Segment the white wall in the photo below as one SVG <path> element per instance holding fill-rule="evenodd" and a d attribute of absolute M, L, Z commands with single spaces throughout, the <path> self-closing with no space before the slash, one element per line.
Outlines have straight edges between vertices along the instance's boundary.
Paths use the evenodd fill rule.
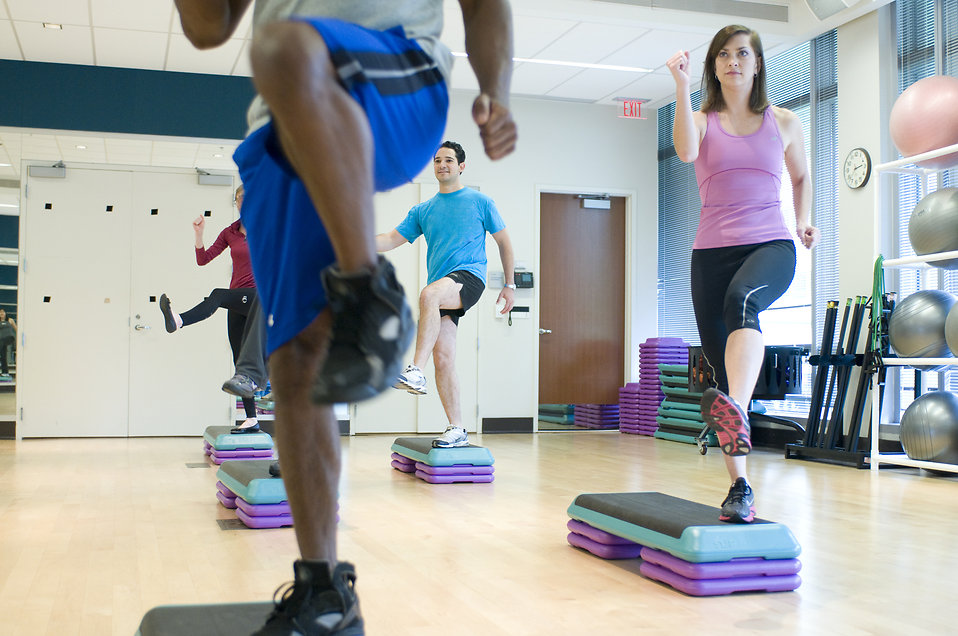
<path fill-rule="evenodd" d="M 891 159 L 887 131 L 888 114 L 881 97 L 881 85 L 889 76 L 889 65 L 894 80 L 895 51 L 888 52 L 882 36 L 882 11 L 874 11 L 838 29 L 839 138 L 838 153 L 839 169 L 849 151 L 856 147 L 864 147 L 872 157 L 873 164 Z M 873 174 L 865 187 L 854 190 L 840 183 L 838 206 L 840 212 L 839 231 L 841 237 L 839 286 L 841 299 L 871 293 L 874 260 L 873 253 L 876 228 L 874 221 L 874 196 L 878 181 Z"/>
<path fill-rule="evenodd" d="M 515 154 L 496 163 L 486 158 L 470 111 L 474 94 L 454 90 L 445 138 L 462 143 L 467 154 L 464 182 L 478 186 L 495 200 L 512 239 L 517 259 L 538 275 L 538 251 L 537 220 L 539 191 L 578 190 L 589 192 L 634 193 L 630 216 L 627 258 L 631 272 L 627 311 L 631 312 L 626 357 L 637 378 L 638 343 L 656 335 L 657 199 L 657 132 L 654 112 L 645 120 L 621 120 L 615 107 L 551 101 L 516 99 L 511 105 L 519 127 L 519 143 Z M 479 321 L 479 417 L 535 417 L 537 410 L 538 338 L 537 291 L 517 290 L 517 304 L 532 306 L 530 320 L 514 320 L 512 327 L 494 317 L 494 305 L 498 290 L 488 289 L 473 312 Z M 489 271 L 502 271 L 494 241 L 488 241 Z M 415 180 L 424 184 L 436 183 L 430 166 Z"/>

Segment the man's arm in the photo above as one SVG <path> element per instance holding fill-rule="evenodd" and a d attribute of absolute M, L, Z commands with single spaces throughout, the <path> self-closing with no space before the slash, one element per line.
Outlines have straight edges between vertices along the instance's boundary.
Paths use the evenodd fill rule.
<path fill-rule="evenodd" d="M 509 108 L 509 93 L 511 84 L 513 44 L 511 16 L 511 10 L 508 0 L 459 0 L 464 18 L 466 52 L 479 84 L 480 94 L 473 103 L 473 119 L 479 127 L 486 154 L 493 160 L 505 157 L 514 150 L 517 138 L 517 129 Z"/>
<path fill-rule="evenodd" d="M 186 36 L 193 45 L 200 49 L 213 48 L 225 42 L 232 34 L 252 0 L 173 0 L 180 14 L 182 27 Z"/>
<path fill-rule="evenodd" d="M 376 252 L 387 252 L 408 242 L 394 227 L 391 231 L 379 234 L 375 236 L 376 248 Z"/>
<path fill-rule="evenodd" d="M 498 246 L 502 266 L 504 274 L 504 281 L 505 285 L 514 285 L 514 255 L 512 245 L 507 231 L 504 229 L 492 235 Z M 508 313 L 514 305 L 515 292 L 511 287 L 504 286 L 497 299 L 497 306 L 500 301 L 505 301 L 505 306 L 501 313 Z"/>

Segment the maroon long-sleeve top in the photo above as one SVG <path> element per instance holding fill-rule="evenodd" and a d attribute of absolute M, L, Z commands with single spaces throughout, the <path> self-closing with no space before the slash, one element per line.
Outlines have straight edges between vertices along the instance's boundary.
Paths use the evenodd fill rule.
<path fill-rule="evenodd" d="M 250 260 L 249 250 L 245 234 L 240 231 L 240 221 L 238 220 L 222 230 L 216 239 L 209 248 L 196 248 L 196 260 L 198 265 L 202 266 L 207 264 L 229 247 L 232 261 L 232 276 L 230 284 L 231 289 L 255 286 Z"/>

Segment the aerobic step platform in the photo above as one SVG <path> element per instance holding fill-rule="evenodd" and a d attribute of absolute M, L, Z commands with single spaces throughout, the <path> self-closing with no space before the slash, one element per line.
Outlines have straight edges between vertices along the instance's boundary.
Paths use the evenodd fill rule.
<path fill-rule="evenodd" d="M 235 636 L 241 634 L 249 634 L 262 627 L 275 605 L 271 602 L 237 603 L 233 604 L 162 606 L 152 608 L 144 615 L 135 636 Z"/>
<path fill-rule="evenodd" d="M 272 460 L 224 461 L 216 474 L 218 479 L 216 497 L 224 507 L 236 510 L 237 517 L 249 528 L 275 528 L 293 525 L 293 523 L 282 479 L 269 475 L 269 468 Z"/>
<path fill-rule="evenodd" d="M 252 433 L 235 434 L 230 432 L 231 426 L 209 426 L 204 433 L 204 453 L 210 456 L 212 461 L 216 464 L 220 464 L 227 460 L 250 459 L 260 459 L 272 457 L 274 444 L 270 435 L 263 431 Z"/>
<path fill-rule="evenodd" d="M 584 494 L 577 497 L 567 511 L 572 520 L 566 525 L 570 531 L 567 539 L 570 544 L 607 559 L 633 558 L 637 551 L 643 561 L 639 571 L 647 577 L 667 584 L 687 594 L 698 596 L 717 595 L 748 591 L 765 592 L 794 590 L 801 585 L 799 556 L 801 549 L 790 530 L 784 525 L 759 519 L 750 524 L 731 524 L 718 521 L 719 509 L 655 492 Z"/>
<path fill-rule="evenodd" d="M 410 473 L 427 482 L 437 484 L 460 483 L 489 483 L 494 481 L 494 459 L 488 448 L 472 445 L 454 448 L 432 448 L 432 437 L 405 437 L 396 439 L 392 446 L 391 465 L 402 472 Z"/>

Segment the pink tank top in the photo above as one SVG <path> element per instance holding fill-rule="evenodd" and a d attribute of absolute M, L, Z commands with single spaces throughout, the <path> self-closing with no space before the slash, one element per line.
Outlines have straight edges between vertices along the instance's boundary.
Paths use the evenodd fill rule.
<path fill-rule="evenodd" d="M 699 225 L 693 248 L 702 249 L 761 243 L 779 239 L 791 240 L 791 235 L 783 218 L 780 193 L 782 171 L 784 160 L 784 146 L 771 106 L 764 113 L 761 127 L 755 133 L 744 136 L 734 136 L 722 129 L 717 112 L 707 113 L 707 129 L 694 165 L 702 205 Z"/>

